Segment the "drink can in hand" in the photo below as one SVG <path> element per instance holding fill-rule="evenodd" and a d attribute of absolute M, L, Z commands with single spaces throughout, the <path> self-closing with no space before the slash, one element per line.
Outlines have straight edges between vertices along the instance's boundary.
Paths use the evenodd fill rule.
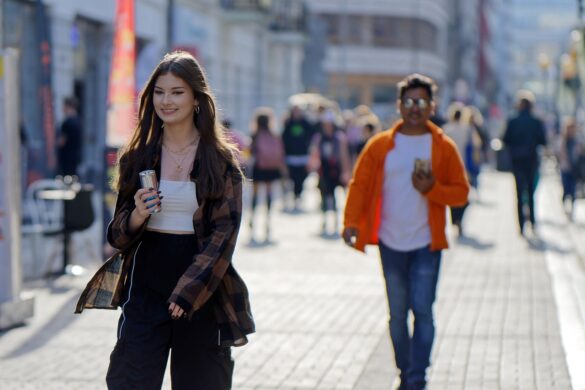
<path fill-rule="evenodd" d="M 147 189 L 152 188 L 158 191 L 158 181 L 156 176 L 156 172 L 153 170 L 140 171 L 139 175 L 142 188 L 146 188 Z M 160 212 L 160 205 L 155 205 L 152 209 L 152 213 L 156 213 Z M 157 197 L 155 196 L 146 199 L 145 201 L 149 201 L 154 199 Z"/>

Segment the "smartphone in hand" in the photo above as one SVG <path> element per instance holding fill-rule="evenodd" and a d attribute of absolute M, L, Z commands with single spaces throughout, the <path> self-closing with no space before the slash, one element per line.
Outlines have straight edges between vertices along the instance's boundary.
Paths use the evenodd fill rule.
<path fill-rule="evenodd" d="M 421 159 L 416 157 L 414 165 L 414 169 L 415 173 L 419 173 L 419 172 L 424 174 L 427 175 L 430 173 L 430 160 Z"/>

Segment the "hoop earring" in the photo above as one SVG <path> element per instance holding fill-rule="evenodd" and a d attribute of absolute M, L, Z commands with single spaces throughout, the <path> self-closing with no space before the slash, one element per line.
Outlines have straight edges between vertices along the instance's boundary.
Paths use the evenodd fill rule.
<path fill-rule="evenodd" d="M 200 109 L 199 105 L 196 105 L 194 110 L 196 114 L 199 114 L 200 110 Z"/>

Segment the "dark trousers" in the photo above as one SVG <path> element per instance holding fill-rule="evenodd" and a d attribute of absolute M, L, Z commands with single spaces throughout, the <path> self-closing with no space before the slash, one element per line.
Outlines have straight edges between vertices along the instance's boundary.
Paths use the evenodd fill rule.
<path fill-rule="evenodd" d="M 172 320 L 168 312 L 168 298 L 178 279 L 190 263 L 194 253 L 194 236 L 171 235 L 147 232 L 137 251 L 133 264 L 118 326 L 118 340 L 112 353 L 106 379 L 108 389 L 124 390 L 131 389 L 161 389 L 168 358 L 171 357 L 171 380 L 173 389 L 231 390 L 231 382 L 234 367 L 230 347 L 218 347 L 218 329 L 214 314 L 214 299 L 209 301 L 189 319 Z"/>
<path fill-rule="evenodd" d="M 319 181 L 319 188 L 321 196 L 321 209 L 323 212 L 328 211 L 337 211 L 337 208 L 335 194 L 335 190 L 337 186 L 341 186 L 341 184 L 337 181 L 322 177 Z"/>
<path fill-rule="evenodd" d="M 527 160 L 512 160 L 512 168 L 515 180 L 516 188 L 518 221 L 521 232 L 524 226 L 525 220 L 523 209 L 524 202 L 528 203 L 529 213 L 529 218 L 532 225 L 534 228 L 535 222 L 534 195 L 536 183 L 536 176 L 538 168 L 538 162 Z"/>
<path fill-rule="evenodd" d="M 289 176 L 293 182 L 295 198 L 299 198 L 303 190 L 303 186 L 304 182 L 308 175 L 305 166 L 288 165 Z"/>
<path fill-rule="evenodd" d="M 564 201 L 568 199 L 572 202 L 574 202 L 576 197 L 576 190 L 577 180 L 575 174 L 571 171 L 561 171 L 561 178 L 563 190 L 562 200 Z"/>

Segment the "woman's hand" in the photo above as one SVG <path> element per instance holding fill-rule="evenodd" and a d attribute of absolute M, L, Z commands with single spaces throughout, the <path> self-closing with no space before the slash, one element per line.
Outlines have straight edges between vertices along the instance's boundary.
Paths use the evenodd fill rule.
<path fill-rule="evenodd" d="M 128 223 L 129 230 L 132 234 L 139 230 L 151 213 L 153 207 L 160 206 L 160 202 L 163 196 L 159 196 L 159 192 L 153 189 L 139 189 L 134 196 L 135 207 L 130 216 Z"/>
<path fill-rule="evenodd" d="M 174 303 L 170 303 L 169 308 L 169 315 L 170 313 L 172 319 L 175 320 L 179 319 L 184 316 L 186 317 L 186 312 L 178 305 L 173 302 Z"/>
<path fill-rule="evenodd" d="M 135 210 L 139 217 L 144 220 L 152 213 L 152 209 L 158 205 L 160 205 L 160 201 L 163 197 L 159 197 L 159 192 L 152 188 L 148 189 L 139 189 L 136 193 L 134 197 L 135 205 Z"/>

